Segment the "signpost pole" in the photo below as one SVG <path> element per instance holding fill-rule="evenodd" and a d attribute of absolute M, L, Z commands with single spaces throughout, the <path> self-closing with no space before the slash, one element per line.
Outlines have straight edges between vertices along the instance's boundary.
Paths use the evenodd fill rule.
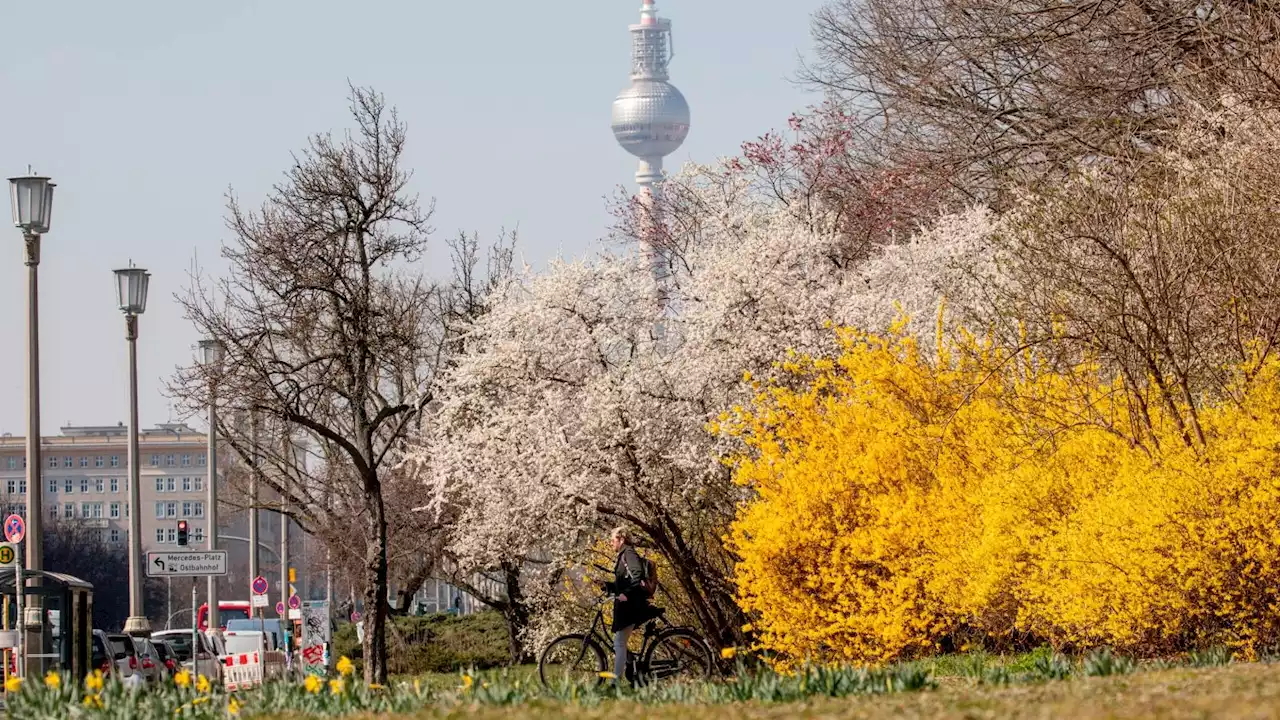
<path fill-rule="evenodd" d="M 192 576 L 191 581 L 192 635 L 192 677 L 198 677 L 199 673 L 198 657 L 197 650 L 199 646 L 198 640 L 197 595 L 196 584 L 197 586 L 197 578 Z"/>
<path fill-rule="evenodd" d="M 17 558 L 15 564 L 15 591 L 16 613 L 18 620 L 18 627 L 23 629 L 23 593 L 22 562 L 21 558 Z M 18 677 L 24 678 L 25 661 L 24 652 L 26 645 L 26 633 L 20 631 L 19 645 L 15 650 L 15 672 Z"/>

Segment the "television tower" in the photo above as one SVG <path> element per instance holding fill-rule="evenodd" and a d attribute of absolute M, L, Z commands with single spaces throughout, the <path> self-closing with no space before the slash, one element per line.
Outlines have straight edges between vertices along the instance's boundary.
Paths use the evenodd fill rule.
<path fill-rule="evenodd" d="M 624 149 L 639 158 L 639 168 L 634 178 L 640 187 L 639 198 L 649 203 L 658 192 L 663 176 L 663 158 L 677 150 L 687 137 L 690 126 L 690 109 L 683 95 L 669 81 L 668 65 L 674 54 L 671 37 L 671 20 L 658 17 L 653 0 L 643 0 L 639 23 L 631 25 L 631 84 L 614 99 L 612 109 L 612 130 L 616 140 Z M 661 269 L 662 260 L 655 251 L 653 259 L 655 277 L 660 280 L 666 275 Z"/>

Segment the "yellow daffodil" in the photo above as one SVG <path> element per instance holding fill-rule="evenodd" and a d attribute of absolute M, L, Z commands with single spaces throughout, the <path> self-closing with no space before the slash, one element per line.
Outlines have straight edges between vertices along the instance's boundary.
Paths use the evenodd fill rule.
<path fill-rule="evenodd" d="M 414 691 L 416 695 L 421 695 L 421 686 L 420 679 L 414 677 L 413 684 Z"/>
<path fill-rule="evenodd" d="M 474 683 L 474 679 L 469 675 L 464 674 L 462 677 L 462 684 L 461 688 L 464 692 L 469 691 L 472 687 Z"/>
<path fill-rule="evenodd" d="M 354 664 L 348 657 L 342 656 L 337 663 L 336 666 L 337 671 L 343 676 L 350 676 L 354 671 Z"/>
<path fill-rule="evenodd" d="M 720 655 L 722 659 L 731 659 L 735 657 L 736 653 L 736 647 L 727 647 L 720 650 Z"/>
<path fill-rule="evenodd" d="M 231 698 L 227 706 L 227 711 L 228 715 L 234 717 L 240 715 L 241 704 L 237 699 Z"/>
<path fill-rule="evenodd" d="M 82 701 L 82 705 L 87 708 L 103 708 L 103 703 L 100 694 L 89 694 L 84 697 Z"/>
<path fill-rule="evenodd" d="M 44 683 L 46 687 L 53 689 L 58 689 L 61 684 L 61 677 L 56 671 L 49 671 L 44 678 Z"/>
<path fill-rule="evenodd" d="M 608 680 L 614 680 L 617 678 L 616 674 L 606 671 L 598 673 L 600 678 Z"/>
<path fill-rule="evenodd" d="M 195 687 L 197 691 L 203 694 L 208 694 L 211 690 L 211 684 L 207 677 L 202 674 L 199 675 L 195 684 Z"/>
<path fill-rule="evenodd" d="M 182 688 L 190 688 L 192 681 L 190 672 L 185 669 L 174 675 L 174 682 L 177 687 Z"/>
<path fill-rule="evenodd" d="M 93 673 L 86 677 L 85 682 L 86 689 L 94 693 L 101 692 L 104 686 L 104 676 L 101 670 L 95 670 Z"/>
<path fill-rule="evenodd" d="M 344 682 L 340 679 L 333 679 L 335 680 L 330 680 L 328 684 L 331 695 L 338 695 L 342 693 L 344 689 Z"/>
<path fill-rule="evenodd" d="M 5 681 L 4 686 L 6 691 L 11 693 L 19 691 L 23 681 L 21 677 L 17 676 L 10 676 Z"/>
<path fill-rule="evenodd" d="M 318 675 L 308 675 L 304 682 L 304 687 L 308 693 L 315 694 L 320 691 L 324 684 Z"/>
<path fill-rule="evenodd" d="M 368 686 L 370 690 L 375 690 L 375 691 L 384 689 L 385 687 L 384 685 L 377 683 L 372 683 Z"/>

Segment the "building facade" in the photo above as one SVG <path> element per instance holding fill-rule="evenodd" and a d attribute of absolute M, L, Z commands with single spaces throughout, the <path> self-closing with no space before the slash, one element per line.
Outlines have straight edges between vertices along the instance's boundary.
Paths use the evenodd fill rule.
<path fill-rule="evenodd" d="M 188 522 L 190 549 L 203 549 L 206 536 L 207 475 L 206 436 L 182 423 L 167 423 L 143 430 L 139 438 L 141 508 L 129 507 L 128 435 L 126 426 L 65 426 L 58 436 L 42 438 L 42 464 L 40 488 L 47 526 L 63 523 L 83 523 L 96 530 L 103 541 L 127 547 L 130 512 L 140 512 L 143 551 L 177 549 L 177 524 L 180 519 Z M 0 438 L 0 488 L 5 498 L 4 513 L 26 514 L 26 476 L 25 438 L 6 434 Z"/>

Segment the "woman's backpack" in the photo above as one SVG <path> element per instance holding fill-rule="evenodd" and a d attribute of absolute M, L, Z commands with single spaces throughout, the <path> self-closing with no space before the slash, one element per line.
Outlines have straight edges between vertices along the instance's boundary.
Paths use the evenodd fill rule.
<path fill-rule="evenodd" d="M 646 593 L 647 597 L 651 599 L 655 596 L 659 586 L 658 573 L 656 565 L 653 561 L 645 557 L 639 556 L 644 570 L 644 574 L 641 580 L 641 587 Z"/>

